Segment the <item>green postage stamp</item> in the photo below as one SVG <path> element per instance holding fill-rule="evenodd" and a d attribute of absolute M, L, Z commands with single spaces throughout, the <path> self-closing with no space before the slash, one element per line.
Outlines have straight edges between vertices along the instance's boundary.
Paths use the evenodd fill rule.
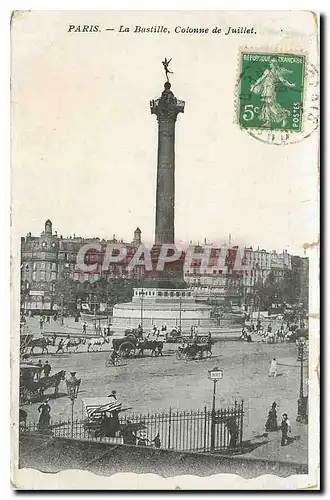
<path fill-rule="evenodd" d="M 280 130 L 298 132 L 302 131 L 304 85 L 305 63 L 305 56 L 300 54 L 273 53 L 241 52 L 240 77 L 238 103 L 238 117 L 240 125 L 246 129 L 257 129 Z"/>

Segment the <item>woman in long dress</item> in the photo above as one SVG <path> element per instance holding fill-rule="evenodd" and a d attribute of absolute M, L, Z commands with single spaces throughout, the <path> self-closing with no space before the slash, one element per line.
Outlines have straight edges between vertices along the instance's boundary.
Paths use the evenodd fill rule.
<path fill-rule="evenodd" d="M 290 82 L 284 78 L 283 73 L 292 73 L 292 71 L 285 68 L 279 67 L 276 59 L 272 59 L 270 62 L 270 69 L 267 68 L 259 79 L 255 83 L 251 85 L 250 90 L 256 94 L 261 94 L 261 102 L 260 119 L 264 124 L 265 127 L 270 127 L 272 122 L 277 124 L 281 123 L 282 127 L 285 127 L 290 111 L 281 106 L 276 100 L 276 87 L 279 83 L 290 88 L 295 87 L 295 84 Z"/>
<path fill-rule="evenodd" d="M 276 378 L 277 374 L 277 363 L 276 358 L 273 358 L 270 365 L 269 373 L 269 377 L 273 377 Z"/>
<path fill-rule="evenodd" d="M 41 413 L 39 417 L 38 426 L 39 431 L 43 431 L 48 429 L 50 424 L 50 416 L 51 408 L 49 404 L 48 405 L 49 399 L 46 399 L 44 403 L 41 404 L 38 408 L 38 412 Z"/>

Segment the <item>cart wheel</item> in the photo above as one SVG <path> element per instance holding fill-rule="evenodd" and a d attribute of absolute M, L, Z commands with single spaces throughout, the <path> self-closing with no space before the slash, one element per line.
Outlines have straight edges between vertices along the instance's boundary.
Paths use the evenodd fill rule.
<path fill-rule="evenodd" d="M 182 351 L 177 350 L 176 353 L 176 357 L 179 361 L 180 360 L 183 358 L 183 354 Z"/>
<path fill-rule="evenodd" d="M 123 357 L 125 357 L 134 356 L 135 352 L 135 345 L 131 342 L 130 341 L 122 343 L 119 349 L 119 354 Z"/>
<path fill-rule="evenodd" d="M 105 365 L 106 367 L 110 367 L 114 364 L 110 356 L 109 355 L 105 363 Z"/>
<path fill-rule="evenodd" d="M 213 357 L 212 356 L 212 350 L 208 350 L 206 354 L 207 354 L 207 358 Z"/>
<path fill-rule="evenodd" d="M 207 337 L 203 337 L 200 339 L 202 343 L 207 343 L 208 338 Z"/>
<path fill-rule="evenodd" d="M 118 355 L 115 363 L 116 366 L 120 366 L 122 364 L 123 360 L 122 356 L 120 355 Z"/>

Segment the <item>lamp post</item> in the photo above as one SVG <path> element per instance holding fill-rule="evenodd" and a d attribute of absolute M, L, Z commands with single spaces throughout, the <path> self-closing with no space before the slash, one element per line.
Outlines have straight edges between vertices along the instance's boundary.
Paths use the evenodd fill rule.
<path fill-rule="evenodd" d="M 64 295 L 62 292 L 61 297 L 61 324 L 63 327 L 64 323 Z"/>
<path fill-rule="evenodd" d="M 297 360 L 300 361 L 300 376 L 299 395 L 296 422 L 307 423 L 308 418 L 307 413 L 307 405 L 308 397 L 304 395 L 303 379 L 304 375 L 304 351 L 306 344 L 305 337 L 299 337 L 297 343 L 297 349 L 298 353 Z"/>
<path fill-rule="evenodd" d="M 139 294 L 141 298 L 141 308 L 140 319 L 142 333 L 143 331 L 143 300 L 145 293 L 143 288 L 141 289 L 143 290 L 139 292 Z"/>
<path fill-rule="evenodd" d="M 212 402 L 211 423 L 211 450 L 215 450 L 215 429 L 216 421 L 215 408 L 216 386 L 217 381 L 223 378 L 223 370 L 222 370 L 217 367 L 214 368 L 208 371 L 208 378 L 213 381 L 213 397 Z"/>
<path fill-rule="evenodd" d="M 180 333 L 181 335 L 182 325 L 182 297 L 180 294 L 179 301 L 179 327 Z"/>
<path fill-rule="evenodd" d="M 76 372 L 70 372 L 71 377 L 68 379 L 66 379 L 66 383 L 68 396 L 70 398 L 71 402 L 71 437 L 73 437 L 73 431 L 74 409 L 74 404 L 78 394 L 81 381 L 81 379 L 77 379 L 76 376 Z"/>

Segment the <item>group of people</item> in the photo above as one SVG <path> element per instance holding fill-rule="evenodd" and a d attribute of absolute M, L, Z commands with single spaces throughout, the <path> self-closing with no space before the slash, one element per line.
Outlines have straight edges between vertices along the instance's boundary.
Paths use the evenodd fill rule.
<path fill-rule="evenodd" d="M 280 327 L 274 331 L 272 324 L 269 322 L 266 328 L 261 324 L 261 320 L 258 318 L 256 325 L 253 321 L 249 322 L 245 322 L 242 331 L 241 337 L 243 340 L 252 341 L 252 338 L 249 340 L 251 333 L 254 333 L 261 337 L 262 341 L 270 343 L 285 342 L 289 342 L 293 341 L 294 337 L 294 333 L 298 325 L 288 323 L 285 327 L 283 322 Z"/>
<path fill-rule="evenodd" d="M 134 430 L 134 426 L 133 426 L 131 421 L 128 419 L 126 424 L 123 428 L 122 432 L 124 444 L 134 445 L 141 446 L 145 446 L 154 445 L 154 447 L 159 449 L 161 446 L 160 433 L 158 432 L 156 436 L 151 440 L 148 439 L 146 430 L 142 429 L 138 431 Z"/>
<path fill-rule="evenodd" d="M 276 402 L 273 402 L 271 408 L 268 413 L 268 415 L 265 426 L 265 430 L 268 432 L 272 432 L 276 431 L 281 430 L 281 447 L 291 443 L 291 439 L 288 434 L 291 433 L 291 424 L 288 418 L 287 413 L 283 413 L 281 423 L 278 427 L 277 416 L 277 409 L 276 411 L 277 406 Z"/>
<path fill-rule="evenodd" d="M 41 377 L 42 372 L 43 372 L 45 377 L 49 377 L 51 372 L 52 368 L 47 359 L 45 362 L 45 364 L 42 363 L 41 359 L 39 359 L 37 365 L 37 367 L 40 369 L 36 371 L 35 376 L 36 381 L 40 379 Z"/>
<path fill-rule="evenodd" d="M 45 316 L 41 315 L 40 314 L 39 323 L 40 330 L 43 330 L 44 328 L 45 323 L 48 324 L 50 324 L 51 318 L 50 314 Z M 57 312 L 52 316 L 53 320 L 53 321 L 57 321 L 57 316 L 58 318 Z"/>

